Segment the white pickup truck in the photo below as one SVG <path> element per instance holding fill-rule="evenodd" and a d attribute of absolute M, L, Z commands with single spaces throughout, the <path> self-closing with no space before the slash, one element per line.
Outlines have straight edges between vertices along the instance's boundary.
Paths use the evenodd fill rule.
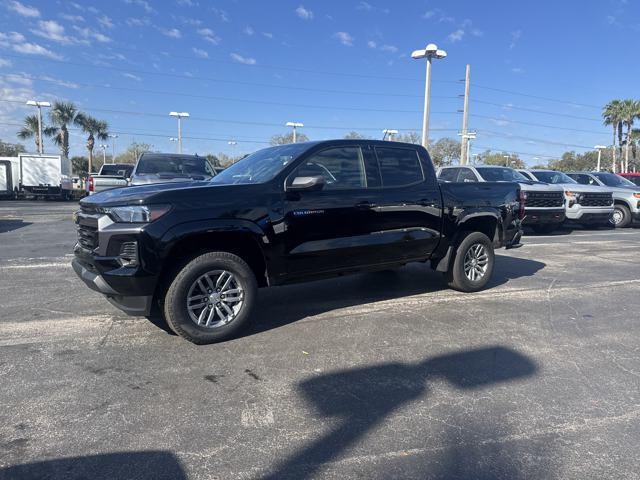
<path fill-rule="evenodd" d="M 89 178 L 89 195 L 114 188 L 125 187 L 129 185 L 130 179 L 134 166 L 133 164 L 104 164 L 97 175 L 91 175 Z"/>

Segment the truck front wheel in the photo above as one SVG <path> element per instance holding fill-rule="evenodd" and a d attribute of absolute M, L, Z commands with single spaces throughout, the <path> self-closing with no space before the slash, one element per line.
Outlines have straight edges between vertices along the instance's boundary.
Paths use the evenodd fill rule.
<path fill-rule="evenodd" d="M 448 285 L 453 289 L 464 292 L 473 292 L 478 291 L 485 287 L 491 277 L 493 271 L 495 259 L 493 245 L 490 239 L 482 233 L 478 232 L 470 232 L 457 247 L 453 261 L 450 265 L 447 274 Z"/>
<path fill-rule="evenodd" d="M 224 340 L 230 337 L 249 322 L 251 311 L 255 303 L 257 294 L 257 281 L 251 269 L 243 259 L 228 252 L 209 252 L 192 259 L 179 271 L 169 287 L 164 298 L 164 311 L 167 324 L 177 334 L 196 344 L 206 344 Z"/>

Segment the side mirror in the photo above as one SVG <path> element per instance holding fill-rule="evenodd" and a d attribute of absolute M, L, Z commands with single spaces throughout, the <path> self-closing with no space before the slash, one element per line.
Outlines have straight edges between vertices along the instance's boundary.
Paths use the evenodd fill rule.
<path fill-rule="evenodd" d="M 287 191 L 297 192 L 306 191 L 316 191 L 320 190 L 324 187 L 325 183 L 325 178 L 322 176 L 306 176 L 304 177 L 295 177 L 291 184 L 287 186 Z"/>

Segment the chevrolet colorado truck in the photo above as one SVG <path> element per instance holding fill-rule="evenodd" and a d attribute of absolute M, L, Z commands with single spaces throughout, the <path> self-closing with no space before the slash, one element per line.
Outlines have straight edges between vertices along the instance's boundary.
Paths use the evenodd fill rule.
<path fill-rule="evenodd" d="M 447 182 L 467 183 L 480 182 L 516 182 L 520 185 L 525 201 L 525 216 L 522 224 L 529 226 L 537 233 L 550 233 L 563 223 L 566 217 L 565 208 L 564 191 L 561 187 L 532 180 L 510 167 L 481 165 L 477 166 L 466 166 L 456 166 L 442 167 L 438 172 L 438 179 Z"/>
<path fill-rule="evenodd" d="M 93 174 L 89 176 L 88 183 L 88 190 L 90 195 L 114 188 L 119 188 L 127 186 L 133 170 L 134 164 L 103 164 L 98 174 Z"/>
<path fill-rule="evenodd" d="M 146 185 L 106 191 L 83 199 L 75 216 L 78 238 L 72 267 L 88 287 L 105 295 L 110 302 L 131 315 L 147 315 L 157 306 L 172 331 L 199 345 L 227 339 L 248 323 L 259 288 L 365 271 L 383 270 L 413 262 L 429 262 L 436 271 L 443 273 L 450 287 L 470 293 L 485 288 L 494 268 L 494 248 L 516 246 L 522 234 L 519 221 L 523 214 L 523 200 L 517 183 L 439 184 L 426 148 L 412 144 L 367 140 L 338 140 L 291 144 L 263 149 L 247 156 L 208 181 Z"/>

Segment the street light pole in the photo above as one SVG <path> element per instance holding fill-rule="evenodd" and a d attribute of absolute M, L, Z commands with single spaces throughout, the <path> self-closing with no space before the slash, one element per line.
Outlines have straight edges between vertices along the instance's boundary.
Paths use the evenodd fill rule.
<path fill-rule="evenodd" d="M 292 139 L 293 143 L 296 143 L 297 139 L 297 128 L 301 128 L 304 127 L 304 124 L 300 122 L 288 122 L 284 125 L 293 128 L 293 132 Z"/>
<path fill-rule="evenodd" d="M 103 166 L 106 162 L 106 150 L 108 146 L 105 144 L 101 144 L 100 147 L 102 149 L 103 153 Z"/>
<path fill-rule="evenodd" d="M 177 118 L 178 122 L 178 153 L 182 154 L 182 133 L 181 122 L 182 118 L 187 118 L 190 116 L 188 112 L 170 112 L 169 115 Z"/>
<path fill-rule="evenodd" d="M 426 148 L 428 145 L 430 102 L 431 70 L 432 58 L 441 59 L 446 58 L 447 54 L 446 51 L 438 49 L 437 45 L 433 44 L 428 44 L 425 49 L 412 52 L 412 58 L 417 59 L 426 58 L 426 69 L 425 92 L 423 116 L 422 141 L 422 145 Z"/>
<path fill-rule="evenodd" d="M 464 156 L 461 156 L 460 160 L 460 164 L 463 165 L 469 164 L 470 156 L 470 149 L 471 141 L 476 139 L 477 131 L 468 132 L 464 131 L 457 134 L 462 138 L 461 142 L 464 146 L 466 143 L 466 150 L 464 147 L 461 152 L 464 152 Z"/>
<path fill-rule="evenodd" d="M 38 111 L 37 115 L 38 123 L 38 153 L 42 155 L 44 152 L 43 146 L 42 129 L 42 114 L 41 107 L 49 107 L 51 106 L 50 102 L 42 101 L 37 101 L 31 100 L 26 102 L 27 105 L 37 107 Z"/>
<path fill-rule="evenodd" d="M 109 134 L 108 137 L 112 139 L 112 162 L 110 163 L 115 163 L 115 148 L 116 140 L 118 137 L 118 135 L 116 134 Z"/>
<path fill-rule="evenodd" d="M 502 156 L 506 159 L 505 162 L 505 166 L 509 167 L 511 163 L 510 159 L 510 155 L 504 155 Z"/>
<path fill-rule="evenodd" d="M 602 149 L 606 149 L 607 147 L 603 145 L 597 145 L 593 147 L 598 150 L 597 166 L 596 171 L 598 171 L 598 173 L 601 169 L 601 155 Z"/>
<path fill-rule="evenodd" d="M 386 140 L 387 137 L 389 137 L 389 141 L 394 141 L 394 136 L 398 134 L 399 133 L 398 130 L 394 129 L 384 129 L 383 132 L 383 141 Z"/>
<path fill-rule="evenodd" d="M 236 144 L 237 146 L 237 141 L 236 141 L 230 140 L 232 141 L 228 141 L 228 145 L 231 147 L 232 157 L 232 164 L 236 162 L 235 149 Z"/>

